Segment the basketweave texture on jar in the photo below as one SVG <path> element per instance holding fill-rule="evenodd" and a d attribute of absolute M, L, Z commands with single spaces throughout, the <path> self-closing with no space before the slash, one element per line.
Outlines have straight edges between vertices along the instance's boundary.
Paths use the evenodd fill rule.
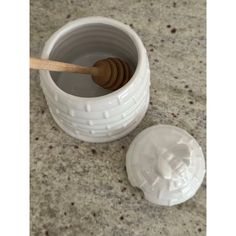
<path fill-rule="evenodd" d="M 142 42 L 136 33 L 128 26 L 122 23 L 112 19 L 101 17 L 86 17 L 70 22 L 53 34 L 46 43 L 41 57 L 45 59 L 49 59 L 90 66 L 97 60 L 109 57 L 117 57 L 122 59 L 128 63 L 133 71 L 133 75 L 129 82 L 119 89 L 113 92 L 104 89 L 95 84 L 92 80 L 89 75 L 83 75 L 64 73 L 60 73 L 45 71 L 40 71 L 41 86 L 51 113 L 55 121 L 65 132 L 74 137 L 89 142 L 102 142 L 113 141 L 126 135 L 134 129 L 140 122 L 143 118 L 147 110 L 149 102 L 150 72 L 147 54 Z"/>

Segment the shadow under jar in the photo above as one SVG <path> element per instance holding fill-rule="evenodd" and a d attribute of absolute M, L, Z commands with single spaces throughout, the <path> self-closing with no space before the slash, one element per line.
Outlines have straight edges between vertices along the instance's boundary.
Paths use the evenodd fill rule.
<path fill-rule="evenodd" d="M 112 19 L 101 17 L 86 17 L 70 22 L 53 34 L 45 44 L 41 58 L 83 65 L 86 66 L 92 66 L 96 61 L 110 57 L 117 57 L 128 63 L 132 71 L 133 75 L 129 82 L 119 89 L 113 92 L 102 88 L 93 82 L 90 75 L 86 75 L 71 73 L 63 73 L 44 71 L 40 71 L 41 86 L 45 96 L 51 113 L 55 121 L 65 132 L 74 137 L 89 142 L 106 142 L 115 140 L 126 135 L 134 129 L 140 122 L 144 116 L 148 107 L 149 101 L 150 73 L 149 64 L 147 54 L 142 42 L 135 32 L 128 26 Z"/>

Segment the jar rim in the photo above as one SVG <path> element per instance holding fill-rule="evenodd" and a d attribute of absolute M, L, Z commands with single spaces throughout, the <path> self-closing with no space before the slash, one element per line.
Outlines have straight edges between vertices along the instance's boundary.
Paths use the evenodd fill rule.
<path fill-rule="evenodd" d="M 61 95 L 69 99 L 80 101 L 95 101 L 107 99 L 111 98 L 120 94 L 127 90 L 127 89 L 135 79 L 140 72 L 141 68 L 141 65 L 143 65 L 145 59 L 146 51 L 141 40 L 135 31 L 129 26 L 123 23 L 113 19 L 105 17 L 97 16 L 92 17 L 88 17 L 80 18 L 76 20 L 69 22 L 63 26 L 53 34 L 51 36 L 46 42 L 41 55 L 41 58 L 48 59 L 51 52 L 56 43 L 61 37 L 79 26 L 85 26 L 91 24 L 105 24 L 117 28 L 127 34 L 132 41 L 137 51 L 138 59 L 137 65 L 134 73 L 128 83 L 123 86 L 119 89 L 111 93 L 96 97 L 81 97 L 70 94 L 64 91 L 57 86 L 54 82 L 49 71 L 45 70 L 46 71 L 40 71 L 40 77 L 45 78 L 44 82 L 48 83 L 51 87 Z"/>

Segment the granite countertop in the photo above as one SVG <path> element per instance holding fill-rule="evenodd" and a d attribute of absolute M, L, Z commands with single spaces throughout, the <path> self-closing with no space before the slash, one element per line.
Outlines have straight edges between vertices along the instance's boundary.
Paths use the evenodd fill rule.
<path fill-rule="evenodd" d="M 58 127 L 50 115 L 43 93 L 40 87 L 38 72 L 31 71 L 30 86 L 30 175 L 31 205 L 30 209 L 31 235 L 37 236 L 46 235 L 54 236 L 63 235 L 107 235 L 122 236 L 131 235 L 152 236 L 160 235 L 171 236 L 206 235 L 206 185 L 205 180 L 196 195 L 190 200 L 180 205 L 169 207 L 154 206 L 143 198 L 143 193 L 129 184 L 125 167 L 125 156 L 131 142 L 137 134 L 149 126 L 157 124 L 166 124 L 175 125 L 186 130 L 193 135 L 202 147 L 205 155 L 206 145 L 206 88 L 205 71 L 206 65 L 205 10 L 206 6 L 205 0 L 180 0 L 175 2 L 168 0 L 145 1 L 125 0 L 114 1 L 108 0 L 99 1 L 91 0 L 31 0 L 30 25 L 31 56 L 39 56 L 45 42 L 52 33 L 69 21 L 81 17 L 96 15 L 111 17 L 130 25 L 140 36 L 148 52 L 151 72 L 151 97 L 149 108 L 145 117 L 137 128 L 127 136 L 115 142 L 100 144 L 92 144 L 77 140 L 69 136 Z"/>

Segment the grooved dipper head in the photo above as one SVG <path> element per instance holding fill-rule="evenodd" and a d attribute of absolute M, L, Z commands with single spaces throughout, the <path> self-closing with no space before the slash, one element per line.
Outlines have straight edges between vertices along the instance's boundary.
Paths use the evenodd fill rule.
<path fill-rule="evenodd" d="M 109 58 L 101 60 L 100 60 L 96 62 L 93 66 L 98 68 L 99 70 L 98 74 L 92 76 L 93 81 L 97 84 L 106 89 L 114 91 L 120 88 L 129 81 L 129 80 L 132 76 L 132 72 L 128 64 L 120 59 L 118 58 Z"/>

